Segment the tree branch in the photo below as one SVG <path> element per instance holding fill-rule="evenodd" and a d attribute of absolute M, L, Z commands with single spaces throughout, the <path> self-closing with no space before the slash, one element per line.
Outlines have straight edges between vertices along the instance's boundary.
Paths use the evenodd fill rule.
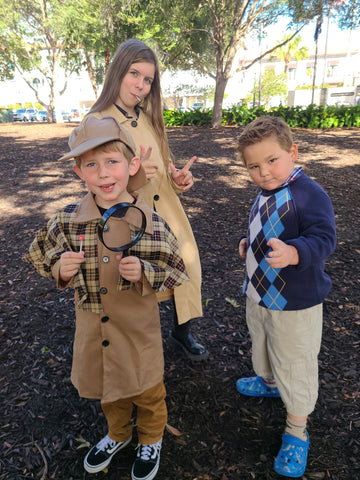
<path fill-rule="evenodd" d="M 252 62 L 245 66 L 241 66 L 241 68 L 236 69 L 234 73 L 238 73 L 243 70 L 247 70 L 248 69 L 260 60 L 271 53 L 275 50 L 283 46 L 292 40 L 302 29 L 306 24 L 303 24 L 299 29 L 286 40 L 276 45 L 262 54 L 255 58 Z"/>

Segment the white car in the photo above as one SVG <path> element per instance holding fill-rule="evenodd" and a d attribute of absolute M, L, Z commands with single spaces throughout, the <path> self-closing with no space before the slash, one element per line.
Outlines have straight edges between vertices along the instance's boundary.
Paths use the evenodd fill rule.
<path fill-rule="evenodd" d="M 22 122 L 31 121 L 33 116 L 34 120 L 38 113 L 38 110 L 33 108 L 22 108 L 22 109 L 15 110 L 17 111 L 13 114 L 13 121 L 24 121 Z"/>
<path fill-rule="evenodd" d="M 70 112 L 62 113 L 62 115 L 64 122 L 81 122 L 82 119 L 81 114 L 79 109 L 75 108 L 73 109 L 71 109 Z"/>

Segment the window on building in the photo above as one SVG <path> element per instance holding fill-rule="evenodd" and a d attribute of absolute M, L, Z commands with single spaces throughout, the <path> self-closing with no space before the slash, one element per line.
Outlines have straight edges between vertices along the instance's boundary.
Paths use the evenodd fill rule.
<path fill-rule="evenodd" d="M 289 67 L 288 70 L 288 79 L 291 80 L 295 80 L 296 72 L 296 68 L 294 67 Z"/>
<path fill-rule="evenodd" d="M 329 62 L 327 65 L 327 74 L 328 78 L 332 78 L 337 76 L 339 72 L 339 67 L 338 62 Z"/>
<path fill-rule="evenodd" d="M 315 66 L 314 62 L 308 62 L 306 65 L 306 72 L 309 77 L 313 77 Z"/>
<path fill-rule="evenodd" d="M 309 77 L 313 77 L 314 73 L 314 67 L 308 67 L 306 72 Z"/>

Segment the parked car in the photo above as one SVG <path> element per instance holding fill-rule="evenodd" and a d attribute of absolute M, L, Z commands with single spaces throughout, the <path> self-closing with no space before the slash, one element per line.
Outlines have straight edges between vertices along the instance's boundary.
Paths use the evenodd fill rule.
<path fill-rule="evenodd" d="M 62 112 L 62 115 L 64 122 L 81 122 L 81 114 L 79 109 L 75 108 L 73 109 L 71 109 L 70 112 Z"/>
<path fill-rule="evenodd" d="M 29 109 L 22 108 L 22 109 L 15 110 L 17 111 L 13 114 L 13 121 L 23 121 L 23 122 L 32 120 L 31 119 L 31 116 L 37 115 L 38 111 L 39 110 L 31 108 L 33 109 L 27 108 Z"/>
<path fill-rule="evenodd" d="M 29 116 L 29 120 L 33 122 L 36 121 L 41 121 L 41 119 L 40 112 L 37 110 L 32 111 L 34 112 L 30 112 Z"/>
<path fill-rule="evenodd" d="M 39 121 L 41 121 L 46 122 L 48 119 L 47 115 L 47 111 L 45 110 L 43 110 L 38 112 Z"/>

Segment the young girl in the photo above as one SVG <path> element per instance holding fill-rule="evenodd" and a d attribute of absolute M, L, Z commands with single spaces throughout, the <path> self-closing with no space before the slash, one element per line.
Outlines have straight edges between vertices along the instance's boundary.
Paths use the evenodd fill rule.
<path fill-rule="evenodd" d="M 110 115 L 116 118 L 131 134 L 136 144 L 137 152 L 141 154 L 143 167 L 147 177 L 147 183 L 139 191 L 146 203 L 165 219 L 177 237 L 190 281 L 166 294 L 158 297 L 160 302 L 174 297 L 174 328 L 171 334 L 172 341 L 183 349 L 186 355 L 193 360 L 205 360 L 208 356 L 207 349 L 194 340 L 190 332 L 190 320 L 202 316 L 201 287 L 201 266 L 196 242 L 189 222 L 179 199 L 178 195 L 193 186 L 193 178 L 189 169 L 196 158 L 194 156 L 183 169 L 177 170 L 170 159 L 170 152 L 163 117 L 159 67 L 156 55 L 147 45 L 136 39 L 130 39 L 120 45 L 113 58 L 105 79 L 102 93 L 91 109 L 90 114 L 100 117 Z"/>

